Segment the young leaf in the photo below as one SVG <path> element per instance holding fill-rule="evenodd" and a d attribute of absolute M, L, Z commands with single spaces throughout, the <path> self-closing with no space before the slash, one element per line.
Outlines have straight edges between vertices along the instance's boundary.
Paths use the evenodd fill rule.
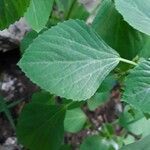
<path fill-rule="evenodd" d="M 59 149 L 61 145 L 63 138 L 64 130 L 63 123 L 65 115 L 65 110 L 64 108 L 53 105 L 49 105 L 40 103 L 32 103 L 32 102 L 26 106 L 21 114 L 19 118 L 17 129 L 17 136 L 19 139 L 19 140 L 23 145 L 32 150 L 50 150 L 48 149 L 54 150 Z"/>
<path fill-rule="evenodd" d="M 81 145 L 80 150 L 110 150 L 110 147 L 107 142 L 103 140 L 100 136 L 94 135 L 96 136 L 87 137 L 83 142 Z"/>
<path fill-rule="evenodd" d="M 27 50 L 19 63 L 19 65 L 29 78 L 34 82 L 44 89 L 59 96 L 64 97 L 68 99 L 79 100 L 85 100 L 91 97 L 97 90 L 101 83 L 110 72 L 110 71 L 114 69 L 119 62 L 120 57 L 118 53 L 116 52 L 105 43 L 103 41 L 95 32 L 82 21 L 76 20 L 70 20 L 63 23 L 61 23 L 45 32 L 39 36 L 34 41 Z"/>
<path fill-rule="evenodd" d="M 134 68 L 128 76 L 125 83 L 125 91 L 123 97 L 123 101 L 124 101 L 128 103 L 134 107 L 144 112 L 149 113 L 150 113 L 150 60 L 141 59 L 137 67 Z"/>
<path fill-rule="evenodd" d="M 28 6 L 30 2 L 30 0 L 14 0 L 16 1 L 12 0 L 0 0 L 0 29 L 3 29 L 7 27 L 12 23 L 13 23 L 19 19 L 21 17 L 22 17 Z"/>
<path fill-rule="evenodd" d="M 103 0 L 98 11 L 96 16 L 92 24 L 92 26 L 96 31 L 103 39 L 108 45 L 117 51 L 118 51 L 122 58 L 133 59 L 140 51 L 145 45 L 150 38 L 150 37 L 138 31 L 131 27 L 128 23 L 123 20 L 123 18 L 118 12 L 115 7 L 115 5 L 113 1 L 111 0 Z"/>
<path fill-rule="evenodd" d="M 150 148 L 150 135 L 137 142 L 127 145 L 120 149 L 121 150 L 149 150 Z"/>
<path fill-rule="evenodd" d="M 137 29 L 142 32 L 146 34 L 150 35 L 150 12 L 149 14 L 150 6 L 150 0 L 143 0 L 145 1 L 139 0 L 115 0 L 117 10 L 122 14 L 125 20 L 126 21 L 132 26 L 136 29 Z"/>
<path fill-rule="evenodd" d="M 64 122 L 64 125 L 65 131 L 73 133 L 80 131 L 83 127 L 83 126 L 85 123 L 87 118 L 86 117 L 86 116 L 83 111 L 79 108 L 74 108 L 76 109 L 68 110 L 67 110 Z"/>
<path fill-rule="evenodd" d="M 33 29 L 38 32 L 39 32 L 45 27 L 50 15 L 52 8 L 54 0 L 31 0 L 31 2 L 26 14 L 25 13 L 25 17 L 27 21 L 32 28 Z"/>

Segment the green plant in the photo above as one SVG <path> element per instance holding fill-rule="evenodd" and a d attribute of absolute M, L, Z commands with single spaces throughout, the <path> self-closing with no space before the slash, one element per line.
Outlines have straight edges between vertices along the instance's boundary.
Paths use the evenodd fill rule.
<path fill-rule="evenodd" d="M 11 103 L 10 104 L 5 101 L 7 100 L 2 99 L 4 98 L 0 96 L 0 113 L 4 113 L 6 116 L 11 125 L 14 130 L 16 129 L 15 124 L 12 117 L 10 112 L 9 109 L 13 107 L 19 103 L 20 103 L 20 101 L 16 101 Z"/>
<path fill-rule="evenodd" d="M 34 95 L 31 102 L 25 107 L 18 120 L 17 133 L 20 142 L 28 148 L 32 150 L 49 150 L 70 149 L 70 147 L 63 144 L 64 129 L 69 132 L 76 132 L 81 130 L 84 126 L 88 128 L 88 122 L 85 115 L 80 107 L 85 104 L 87 100 L 90 109 L 93 110 L 104 103 L 108 98 L 109 93 L 115 83 L 118 82 L 122 85 L 123 90 L 122 95 L 122 101 L 126 106 L 124 111 L 119 118 L 120 125 L 123 126 L 125 131 L 121 137 L 111 136 L 115 133 L 103 132 L 98 135 L 87 138 L 80 147 L 81 150 L 88 150 L 90 144 L 90 149 L 96 150 L 101 149 L 111 150 L 115 149 L 111 141 L 118 142 L 120 147 L 123 146 L 124 141 L 128 139 L 129 143 L 135 140 L 130 141 L 126 134 L 132 132 L 134 139 L 143 138 L 142 140 L 124 147 L 120 150 L 128 149 L 129 150 L 135 149 L 140 150 L 145 149 L 150 147 L 149 132 L 150 121 L 145 117 L 150 115 L 150 61 L 149 57 L 150 39 L 150 0 L 140 1 L 142 0 L 103 0 L 99 5 L 96 16 L 91 26 L 86 24 L 86 20 L 92 13 L 87 12 L 83 5 L 74 0 L 30 0 L 29 4 L 24 5 L 24 2 L 19 0 L 16 2 L 9 1 L 7 2 L 0 1 L 5 5 L 0 6 L 0 20 L 0 27 L 3 28 L 14 21 L 14 18 L 4 18 L 10 13 L 12 8 L 8 11 L 7 8 L 13 3 L 17 11 L 12 14 L 24 15 L 17 9 L 20 4 L 23 9 L 20 9 L 25 12 L 25 18 L 34 31 L 32 31 L 22 40 L 22 51 L 23 55 L 18 64 L 27 77 L 28 77 L 45 91 Z M 61 96 L 62 103 L 57 104 L 54 97 Z M 15 19 L 18 19 L 18 15 L 14 15 Z M 110 136 L 103 136 L 105 134 Z"/>

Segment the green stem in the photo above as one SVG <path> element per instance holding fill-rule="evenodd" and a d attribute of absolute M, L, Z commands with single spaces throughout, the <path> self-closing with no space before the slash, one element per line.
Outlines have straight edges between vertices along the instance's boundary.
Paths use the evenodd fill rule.
<path fill-rule="evenodd" d="M 8 109 L 7 108 L 4 112 L 11 125 L 15 132 L 15 130 L 16 129 L 14 121 Z"/>
<path fill-rule="evenodd" d="M 120 61 L 127 63 L 132 65 L 137 66 L 138 64 L 134 62 L 123 58 L 119 58 Z"/>

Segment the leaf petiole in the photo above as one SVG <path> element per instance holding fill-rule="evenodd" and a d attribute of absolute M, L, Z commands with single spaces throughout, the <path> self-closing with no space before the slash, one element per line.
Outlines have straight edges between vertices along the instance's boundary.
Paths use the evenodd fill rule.
<path fill-rule="evenodd" d="M 123 62 L 136 66 L 138 65 L 136 62 L 128 60 L 123 58 L 119 58 L 120 61 Z"/>

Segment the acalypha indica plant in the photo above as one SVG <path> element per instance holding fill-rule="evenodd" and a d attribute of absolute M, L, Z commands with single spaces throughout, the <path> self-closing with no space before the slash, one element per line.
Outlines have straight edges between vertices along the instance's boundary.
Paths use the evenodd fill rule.
<path fill-rule="evenodd" d="M 84 150 L 142 150 L 150 150 L 150 122 L 149 118 L 150 110 L 150 21 L 150 0 L 105 0 L 99 1 L 98 6 L 90 12 L 80 1 L 74 0 L 0 0 L 0 29 L 8 28 L 9 25 L 23 16 L 32 30 L 24 38 L 21 43 L 21 49 L 22 57 L 18 64 L 21 69 L 30 80 L 41 88 L 41 92 L 33 94 L 31 102 L 25 106 L 19 118 L 17 126 L 17 135 L 19 142 L 30 150 L 64 150 L 72 149 L 71 145 L 66 145 L 64 141 L 64 133 L 68 132 L 73 133 L 79 132 L 82 128 L 88 128 L 88 123 L 87 118 L 81 107 L 83 104 L 87 104 L 90 109 L 96 109 L 102 102 L 105 103 L 102 96 L 106 97 L 112 88 L 114 82 L 121 84 L 121 99 L 124 109 L 118 120 L 119 124 L 123 127 L 126 132 L 120 138 L 112 134 L 111 136 L 103 136 L 100 131 L 95 135 L 90 136 L 79 145 L 79 149 Z M 61 103 L 55 103 L 58 96 L 61 100 Z M 132 135 L 138 136 L 140 140 L 135 139 Z M 117 143 L 111 144 L 113 139 Z M 95 95 L 99 101 L 95 100 Z M 107 128 L 106 124 L 103 128 Z"/>

